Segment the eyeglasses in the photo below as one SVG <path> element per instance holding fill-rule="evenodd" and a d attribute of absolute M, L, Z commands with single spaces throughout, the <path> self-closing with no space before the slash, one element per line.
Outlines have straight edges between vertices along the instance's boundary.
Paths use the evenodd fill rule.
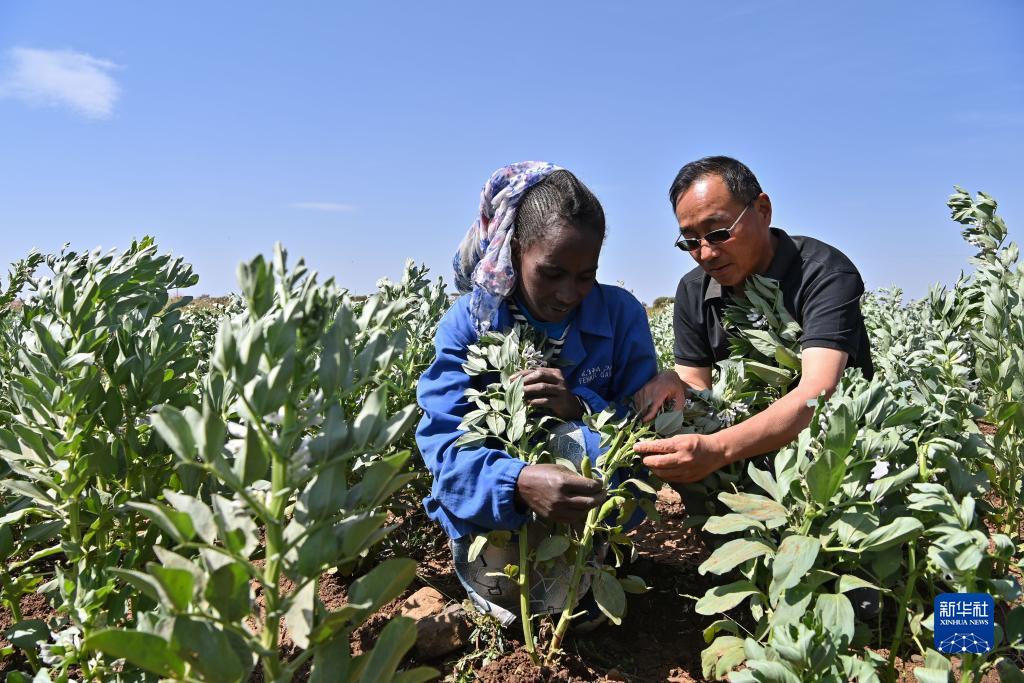
<path fill-rule="evenodd" d="M 702 242 L 706 241 L 710 245 L 722 243 L 730 239 L 739 222 L 750 207 L 752 203 L 748 203 L 734 222 L 727 228 L 721 228 L 709 232 L 702 238 L 690 238 L 681 235 L 675 242 L 675 246 L 684 251 L 693 252 L 700 249 Z"/>

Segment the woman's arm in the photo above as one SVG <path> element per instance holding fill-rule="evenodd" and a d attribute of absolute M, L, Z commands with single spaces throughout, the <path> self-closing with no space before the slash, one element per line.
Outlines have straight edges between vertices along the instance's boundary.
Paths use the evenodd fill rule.
<path fill-rule="evenodd" d="M 464 433 L 458 426 L 470 407 L 464 393 L 472 381 L 463 369 L 468 345 L 476 341 L 476 334 L 469 316 L 466 299 L 457 301 L 441 321 L 435 338 L 436 358 L 420 379 L 417 390 L 418 402 L 424 413 L 417 430 L 416 440 L 425 463 L 433 478 L 431 497 L 427 502 L 428 509 L 453 539 L 477 530 L 514 529 L 525 523 L 528 513 L 515 505 L 516 482 L 525 463 L 500 450 L 483 447 L 454 446 L 456 439 Z"/>

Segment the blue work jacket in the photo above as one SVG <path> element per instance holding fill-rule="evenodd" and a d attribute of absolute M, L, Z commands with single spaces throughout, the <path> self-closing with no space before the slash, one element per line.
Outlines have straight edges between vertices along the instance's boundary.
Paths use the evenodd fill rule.
<path fill-rule="evenodd" d="M 418 382 L 417 397 L 424 414 L 415 433 L 419 450 L 433 478 L 431 493 L 423 501 L 429 517 L 440 523 L 451 539 L 498 529 L 517 529 L 525 523 L 529 513 L 518 510 L 514 500 L 515 486 L 524 462 L 499 449 L 452 445 L 463 432 L 458 428 L 470 405 L 464 394 L 477 379 L 466 374 L 462 366 L 467 357 L 467 347 L 479 339 L 469 311 L 469 294 L 459 298 L 442 319 L 435 338 L 436 358 Z M 596 284 L 579 306 L 560 354 L 567 386 L 594 411 L 601 411 L 611 403 L 622 406 L 657 372 L 657 359 L 645 309 L 631 294 L 619 287 Z M 504 302 L 496 313 L 493 329 L 507 330 L 514 321 Z"/>

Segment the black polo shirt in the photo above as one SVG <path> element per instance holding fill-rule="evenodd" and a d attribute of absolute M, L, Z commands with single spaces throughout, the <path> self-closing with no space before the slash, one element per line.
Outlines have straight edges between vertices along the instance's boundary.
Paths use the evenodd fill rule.
<path fill-rule="evenodd" d="M 831 246 L 813 238 L 789 235 L 780 229 L 770 228 L 777 239 L 776 251 L 767 271 L 763 275 L 779 281 L 785 307 L 802 328 L 800 348 L 822 347 L 844 351 L 849 354 L 847 367 L 860 367 L 865 377 L 871 378 L 873 374 L 869 343 L 860 308 L 860 299 L 864 291 L 863 282 L 855 266 L 843 253 Z M 730 293 L 698 266 L 681 278 L 676 292 L 674 313 L 675 359 L 677 364 L 694 367 L 707 367 L 729 357 L 729 344 L 721 321 Z"/>

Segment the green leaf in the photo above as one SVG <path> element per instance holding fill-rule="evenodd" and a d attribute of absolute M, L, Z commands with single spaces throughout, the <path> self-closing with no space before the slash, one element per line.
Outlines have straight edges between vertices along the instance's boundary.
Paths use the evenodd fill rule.
<path fill-rule="evenodd" d="M 620 625 L 626 609 L 626 600 L 625 593 L 620 583 L 611 573 L 603 571 L 597 571 L 594 577 L 592 588 L 594 597 L 598 606 L 606 615 L 613 624 Z"/>
<path fill-rule="evenodd" d="M 944 670 L 919 667 L 915 667 L 913 670 L 914 675 L 919 683 L 948 683 L 949 679 L 949 671 Z"/>
<path fill-rule="evenodd" d="M 828 425 L 824 440 L 824 445 L 827 450 L 834 452 L 845 465 L 845 458 L 852 449 L 857 437 L 857 429 L 856 422 L 847 405 L 843 403 L 836 406 L 833 413 L 828 419 Z"/>
<path fill-rule="evenodd" d="M 737 606 L 746 598 L 761 593 L 754 584 L 746 580 L 742 580 L 721 586 L 716 586 L 708 590 L 703 597 L 696 602 L 695 612 L 707 616 L 725 612 Z"/>
<path fill-rule="evenodd" d="M 718 575 L 724 574 L 745 562 L 764 555 L 770 555 L 774 553 L 774 548 L 765 541 L 758 539 L 749 539 L 741 538 L 731 540 L 716 549 L 712 555 L 698 567 L 698 572 L 703 575 L 709 572 Z"/>
<path fill-rule="evenodd" d="M 801 678 L 779 661 L 756 660 L 747 660 L 748 667 L 754 671 L 754 679 L 760 683 L 802 683 Z"/>
<path fill-rule="evenodd" d="M 894 546 L 900 545 L 920 536 L 924 530 L 924 524 L 919 520 L 912 517 L 900 517 L 889 524 L 878 528 L 867 535 L 860 543 L 860 550 L 865 551 L 878 552 Z"/>
<path fill-rule="evenodd" d="M 173 508 L 188 515 L 195 530 L 202 540 L 211 545 L 216 543 L 217 529 L 213 513 L 209 507 L 200 500 L 194 497 L 168 489 L 164 489 L 164 496 Z"/>
<path fill-rule="evenodd" d="M 475 562 L 488 542 L 488 537 L 484 533 L 475 537 L 468 549 L 467 559 L 470 563 Z"/>
<path fill-rule="evenodd" d="M 244 440 L 242 447 L 236 455 L 233 467 L 234 473 L 242 486 L 248 486 L 255 481 L 266 479 L 269 465 L 269 460 L 260 440 L 258 432 L 252 425 L 247 425 Z"/>
<path fill-rule="evenodd" d="M 83 645 L 83 649 L 102 652 L 116 659 L 124 659 L 133 665 L 158 675 L 181 680 L 184 676 L 184 662 L 170 648 L 166 640 L 154 634 L 135 631 L 125 631 L 113 629 L 104 629 L 86 636 Z"/>
<path fill-rule="evenodd" d="M 359 683 L 376 683 L 390 680 L 405 654 L 412 647 L 416 640 L 417 630 L 415 623 L 412 619 L 405 617 L 393 617 L 383 629 L 377 639 L 359 679 Z"/>
<path fill-rule="evenodd" d="M 391 683 L 424 683 L 439 677 L 440 673 L 431 667 L 421 666 L 414 669 L 398 672 L 393 678 Z"/>
<path fill-rule="evenodd" d="M 620 584 L 625 592 L 633 594 L 645 594 L 649 589 L 642 578 L 634 575 L 628 575 L 618 579 Z"/>
<path fill-rule="evenodd" d="M 775 355 L 775 360 L 783 367 L 799 372 L 802 368 L 801 360 L 800 356 L 784 346 L 776 346 Z"/>
<path fill-rule="evenodd" d="M 4 631 L 5 637 L 12 643 L 23 650 L 34 652 L 37 648 L 36 643 L 49 641 L 50 635 L 49 629 L 44 621 L 36 619 L 27 619 L 16 623 Z"/>
<path fill-rule="evenodd" d="M 156 602 L 160 603 L 169 609 L 173 608 L 173 603 L 170 598 L 166 594 L 160 582 L 154 577 L 141 571 L 116 568 L 109 568 L 109 573 L 118 576 Z"/>
<path fill-rule="evenodd" d="M 372 447 L 375 451 L 383 451 L 388 448 L 407 431 L 421 415 L 416 405 L 412 404 L 404 407 L 384 423 L 373 440 Z"/>
<path fill-rule="evenodd" d="M 310 580 L 297 592 L 288 597 L 290 604 L 285 615 L 285 621 L 289 634 L 296 645 L 302 649 L 309 649 L 309 635 L 313 626 L 315 607 L 316 587 L 318 583 L 314 580 Z"/>
<path fill-rule="evenodd" d="M 248 574 L 243 566 L 237 562 L 232 561 L 219 567 L 210 574 L 204 594 L 205 598 L 225 621 L 237 621 L 250 614 L 250 586 Z"/>
<path fill-rule="evenodd" d="M 743 662 L 746 658 L 744 647 L 744 639 L 736 636 L 722 636 L 715 639 L 713 643 L 701 652 L 702 673 L 705 679 L 720 680 L 728 672 Z"/>
<path fill-rule="evenodd" d="M 180 544 L 191 540 L 195 534 L 195 530 L 191 518 L 188 514 L 159 504 L 128 501 L 125 506 L 139 511 L 169 534 L 172 539 Z"/>
<path fill-rule="evenodd" d="M 216 628 L 208 622 L 180 616 L 174 619 L 171 641 L 171 646 L 177 654 L 190 663 L 194 672 L 199 674 L 205 681 L 220 683 L 239 683 L 247 677 L 253 666 L 251 655 L 246 662 L 240 655 L 239 643 L 231 642 L 239 637 Z"/>
<path fill-rule="evenodd" d="M 839 593 L 845 593 L 852 590 L 864 588 L 880 590 L 877 586 L 855 575 L 843 575 L 839 577 L 837 591 Z"/>
<path fill-rule="evenodd" d="M 881 426 L 887 428 L 903 425 L 914 425 L 924 414 L 925 410 L 924 406 L 918 405 L 912 405 L 898 410 L 885 418 Z"/>
<path fill-rule="evenodd" d="M 745 531 L 752 528 L 761 531 L 765 531 L 765 526 L 759 521 L 740 514 L 730 513 L 723 516 L 715 516 L 708 519 L 703 528 L 704 532 L 720 535 L 726 535 Z"/>
<path fill-rule="evenodd" d="M 352 510 L 358 509 L 365 506 L 376 506 L 380 504 L 396 490 L 409 481 L 410 477 L 398 474 L 402 469 L 410 456 L 410 451 L 402 451 L 383 458 L 366 469 L 360 481 L 351 488 L 346 499 L 345 507 Z"/>
<path fill-rule="evenodd" d="M 855 621 L 853 606 L 848 598 L 842 594 L 820 594 L 814 608 L 815 614 L 823 626 L 832 634 L 838 634 L 844 638 L 847 645 L 853 640 Z M 842 648 L 841 641 L 833 636 L 833 640 L 837 641 L 837 647 Z"/>
<path fill-rule="evenodd" d="M 747 472 L 752 481 L 769 495 L 773 499 L 778 502 L 782 500 L 783 496 L 781 491 L 777 483 L 770 473 L 759 469 L 752 463 L 747 467 Z"/>
<path fill-rule="evenodd" d="M 147 571 L 158 581 L 175 611 L 186 611 L 191 602 L 194 585 L 194 576 L 186 570 L 166 567 L 150 562 L 147 566 Z"/>
<path fill-rule="evenodd" d="M 739 635 L 739 627 L 736 622 L 730 619 L 721 619 L 714 622 L 704 629 L 702 633 L 705 643 L 711 643 L 715 638 L 716 634 L 723 631 L 733 635 Z"/>
<path fill-rule="evenodd" d="M 792 382 L 794 376 L 792 372 L 784 369 L 770 366 L 759 362 L 751 361 L 743 361 L 743 370 L 748 371 L 769 385 L 779 388 L 785 388 Z"/>
<path fill-rule="evenodd" d="M 190 422 L 182 411 L 168 404 L 163 404 L 151 418 L 152 424 L 160 436 L 178 458 L 184 462 L 191 463 L 195 461 L 196 451 L 196 446 Z M 194 408 L 190 407 L 186 409 L 195 412 Z"/>
<path fill-rule="evenodd" d="M 316 521 L 336 514 L 338 510 L 345 507 L 345 501 L 348 494 L 348 485 L 349 463 L 345 460 L 340 460 L 324 466 L 308 485 L 302 497 L 309 520 Z"/>
<path fill-rule="evenodd" d="M 1024 606 L 1018 605 L 1009 612 L 1006 619 L 1005 633 L 1008 642 L 1012 644 L 1024 640 Z"/>
<path fill-rule="evenodd" d="M 386 560 L 352 583 L 349 589 L 348 595 L 349 601 L 358 604 L 366 603 L 371 606 L 363 612 L 369 614 L 399 595 L 415 577 L 416 565 L 415 561 L 405 558 L 393 558 Z"/>
<path fill-rule="evenodd" d="M 820 543 L 819 539 L 798 535 L 791 535 L 784 538 L 776 553 L 772 569 L 773 575 L 769 589 L 769 597 L 772 604 L 776 605 L 783 590 L 796 586 L 813 566 L 820 548 Z"/>
<path fill-rule="evenodd" d="M 569 547 L 570 543 L 569 539 L 563 535 L 554 535 L 543 538 L 536 551 L 536 561 L 539 562 L 549 561 L 564 554 Z"/>
<path fill-rule="evenodd" d="M 623 484 L 623 486 L 633 486 L 642 493 L 652 496 L 657 496 L 657 491 L 649 482 L 636 478 L 629 478 Z"/>
<path fill-rule="evenodd" d="M 812 600 L 814 589 L 805 582 L 786 590 L 779 600 L 772 618 L 772 625 L 777 626 L 785 624 L 795 624 L 803 620 Z"/>
<path fill-rule="evenodd" d="M 768 526 L 774 526 L 785 521 L 786 517 L 786 508 L 770 498 L 753 494 L 737 494 L 722 492 L 717 498 L 735 512 L 761 522 L 772 522 Z"/>
<path fill-rule="evenodd" d="M 1015 662 L 1007 657 L 1001 657 L 996 662 L 996 668 L 998 672 L 1001 683 L 1024 683 L 1024 674 Z"/>
<path fill-rule="evenodd" d="M 813 500 L 823 506 L 827 504 L 839 489 L 846 473 L 846 462 L 845 455 L 833 450 L 825 450 L 813 460 L 807 470 L 805 475 L 809 491 Z"/>

